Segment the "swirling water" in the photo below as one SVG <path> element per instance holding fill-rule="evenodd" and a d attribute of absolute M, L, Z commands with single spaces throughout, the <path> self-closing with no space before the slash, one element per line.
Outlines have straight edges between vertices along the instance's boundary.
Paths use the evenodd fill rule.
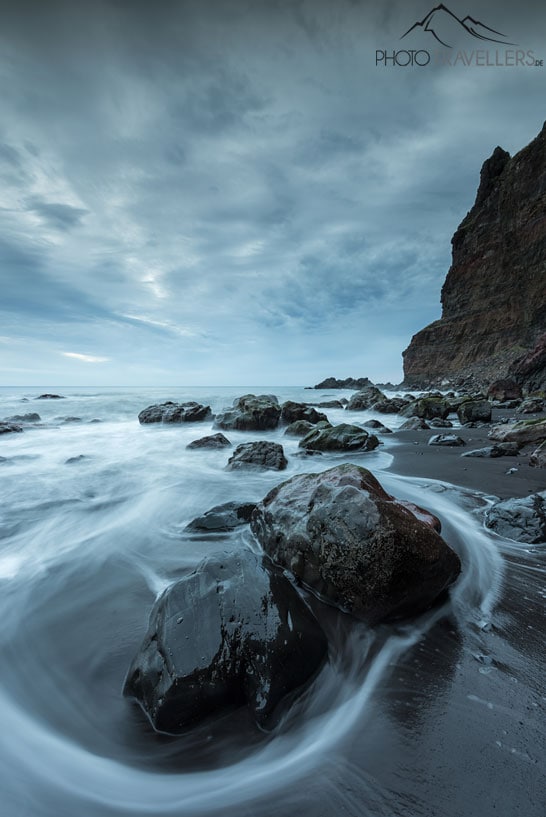
<path fill-rule="evenodd" d="M 282 430 L 258 434 L 229 432 L 233 444 L 258 437 L 282 441 L 289 461 L 286 473 L 227 473 L 227 451 L 186 451 L 186 443 L 211 431 L 211 422 L 175 427 L 140 426 L 136 415 L 146 405 L 166 399 L 198 399 L 217 411 L 241 394 L 272 389 L 66 390 L 64 400 L 35 401 L 37 390 L 2 390 L 0 417 L 39 411 L 42 423 L 2 438 L 0 534 L 0 787 L 5 817 L 112 817 L 116 815 L 361 815 L 511 815 L 524 796 L 527 817 L 543 817 L 545 798 L 536 762 L 546 734 L 540 716 L 544 708 L 543 673 L 544 551 L 504 541 L 483 529 L 482 513 L 490 500 L 432 480 L 410 479 L 385 470 L 392 462 L 387 435 L 380 450 L 361 455 L 296 458 L 298 440 L 282 437 Z M 247 529 L 224 538 L 188 536 L 186 523 L 211 506 L 231 499 L 258 501 L 279 481 L 299 472 L 321 470 L 348 459 L 371 469 L 389 492 L 427 507 L 441 518 L 445 538 L 460 554 L 465 569 L 445 606 L 403 625 L 370 629 L 333 610 L 327 624 L 332 649 L 329 664 L 271 734 L 257 733 L 240 711 L 179 738 L 156 735 L 138 708 L 121 697 L 124 675 L 145 631 L 149 611 L 158 593 L 197 564 L 208 553 L 243 541 L 256 548 Z M 332 399 L 336 394 L 277 388 L 278 399 Z M 331 421 L 365 420 L 374 415 L 327 409 Z"/>

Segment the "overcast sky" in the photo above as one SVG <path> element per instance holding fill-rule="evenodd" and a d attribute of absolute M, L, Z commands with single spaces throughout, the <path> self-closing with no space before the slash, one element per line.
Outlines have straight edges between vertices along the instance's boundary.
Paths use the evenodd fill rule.
<path fill-rule="evenodd" d="M 0 379 L 2 385 L 306 385 L 328 376 L 368 376 L 377 381 L 402 379 L 401 353 L 414 333 L 440 315 L 440 290 L 450 263 L 450 237 L 474 201 L 481 165 L 498 143 L 513 154 L 537 135 L 546 117 L 546 68 L 464 66 L 376 67 L 376 49 L 439 49 L 423 30 L 400 41 L 400 36 L 434 6 L 433 2 L 333 0 L 227 0 L 184 2 L 24 2 L 0 2 L 0 310 Z M 446 5 L 461 18 L 468 14 L 546 59 L 546 4 L 454 0 Z M 462 38 L 466 49 L 500 46 Z"/>

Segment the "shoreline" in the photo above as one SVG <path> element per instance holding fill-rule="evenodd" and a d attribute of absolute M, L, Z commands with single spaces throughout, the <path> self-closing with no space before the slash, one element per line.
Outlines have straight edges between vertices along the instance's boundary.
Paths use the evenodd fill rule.
<path fill-rule="evenodd" d="M 546 476 L 543 469 L 529 466 L 529 458 L 536 445 L 531 444 L 523 447 L 517 456 L 505 456 L 497 458 L 463 457 L 462 453 L 492 445 L 488 433 L 495 422 L 480 428 L 462 428 L 394 431 L 392 436 L 394 445 L 384 448 L 394 459 L 386 471 L 403 476 L 434 479 L 463 488 L 504 499 L 521 497 L 544 490 L 546 486 Z M 440 433 L 453 434 L 462 438 L 466 443 L 465 447 L 428 446 L 430 436 Z M 531 417 L 537 418 L 546 416 L 542 413 Z M 508 473 L 514 467 L 517 471 Z"/>

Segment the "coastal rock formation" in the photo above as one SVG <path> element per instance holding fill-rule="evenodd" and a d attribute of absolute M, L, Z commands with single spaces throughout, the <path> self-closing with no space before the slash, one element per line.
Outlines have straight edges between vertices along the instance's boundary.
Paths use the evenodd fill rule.
<path fill-rule="evenodd" d="M 137 699 L 156 730 L 173 734 L 180 733 L 209 716 L 246 703 L 259 726 L 266 727 L 284 697 L 305 685 L 321 667 L 327 652 L 327 641 L 322 629 L 290 581 L 267 560 L 248 550 L 216 554 L 203 561 L 192 573 L 168 588 L 155 604 L 144 641 L 128 672 L 124 687 L 124 695 Z"/>
<path fill-rule="evenodd" d="M 343 380 L 332 377 L 328 377 L 312 388 L 317 389 L 361 389 L 374 384 L 366 377 L 354 379 L 350 377 Z"/>
<path fill-rule="evenodd" d="M 269 430 L 275 429 L 279 422 L 281 411 L 277 398 L 273 395 L 260 395 L 248 394 L 235 399 L 232 408 L 225 410 L 216 416 L 214 426 L 226 430 L 237 430 L 246 431 Z"/>
<path fill-rule="evenodd" d="M 371 622 L 418 613 L 428 608 L 457 577 L 460 570 L 460 560 L 438 533 L 439 521 L 426 511 L 399 501 L 387 494 L 377 480 L 368 470 L 347 463 L 317 474 L 298 475 L 274 488 L 257 507 L 251 519 L 251 529 L 267 554 L 278 564 L 288 569 L 307 586 L 327 601 Z"/>
<path fill-rule="evenodd" d="M 209 406 L 205 406 L 193 401 L 178 403 L 168 401 L 164 403 L 152 405 L 141 411 L 138 416 L 139 422 L 143 424 L 163 423 L 168 424 L 174 424 L 203 421 L 211 417 L 211 410 Z"/>
<path fill-rule="evenodd" d="M 541 132 L 527 147 L 512 157 L 498 146 L 482 167 L 479 187 L 474 206 L 463 220 L 452 239 L 452 264 L 442 288 L 442 317 L 416 334 L 403 354 L 405 382 L 408 386 L 422 386 L 447 380 L 455 382 L 471 375 L 477 382 L 488 383 L 508 375 L 530 391 L 543 388 L 546 384 L 546 280 L 544 269 L 546 250 L 546 123 Z"/>

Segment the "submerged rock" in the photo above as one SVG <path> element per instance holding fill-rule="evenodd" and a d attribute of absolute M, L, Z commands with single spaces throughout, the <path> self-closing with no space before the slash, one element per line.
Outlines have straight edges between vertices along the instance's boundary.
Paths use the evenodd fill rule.
<path fill-rule="evenodd" d="M 38 396 L 34 399 L 40 400 L 61 399 L 66 399 L 61 395 L 48 393 L 44 393 L 44 394 Z"/>
<path fill-rule="evenodd" d="M 532 544 L 546 543 L 546 491 L 521 498 L 513 498 L 496 503 L 486 512 L 485 525 L 500 535 L 521 542 Z"/>
<path fill-rule="evenodd" d="M 280 419 L 281 411 L 277 398 L 273 395 L 259 395 L 247 394 L 235 400 L 231 409 L 227 409 L 217 415 L 214 422 L 215 427 L 227 430 L 233 429 L 246 431 L 271 430 L 277 427 Z"/>
<path fill-rule="evenodd" d="M 215 506 L 208 510 L 201 516 L 194 519 L 187 525 L 186 530 L 194 532 L 227 532 L 249 523 L 252 513 L 256 507 L 256 503 L 227 502 L 223 504 Z"/>
<path fill-rule="evenodd" d="M 203 448 L 212 449 L 217 449 L 231 446 L 231 441 L 221 433 L 218 433 L 213 435 L 209 435 L 195 440 L 189 443 L 186 447 L 188 449 L 199 449 Z"/>
<path fill-rule="evenodd" d="M 432 514 L 409 503 L 400 502 L 387 494 L 374 476 L 367 470 L 351 464 L 344 464 L 318 474 L 305 474 L 296 476 L 273 489 L 258 506 L 252 517 L 251 528 L 265 551 L 276 563 L 288 569 L 307 586 L 327 601 L 371 622 L 418 613 L 428 608 L 459 575 L 460 560 L 438 533 L 439 522 Z"/>
<path fill-rule="evenodd" d="M 34 412 L 21 415 L 14 415 L 10 417 L 6 418 L 6 422 L 21 423 L 31 423 L 40 422 L 42 417 L 37 413 Z"/>
<path fill-rule="evenodd" d="M 10 422 L 0 421 L 0 435 L 11 433 L 21 433 L 23 430 L 22 426 L 15 423 Z"/>
<path fill-rule="evenodd" d="M 138 416 L 139 422 L 143 424 L 161 423 L 172 424 L 203 421 L 212 417 L 210 407 L 192 401 L 181 403 L 177 403 L 170 401 L 164 403 L 152 405 L 141 411 Z"/>
<path fill-rule="evenodd" d="M 255 442 L 243 443 L 236 447 L 233 454 L 228 461 L 227 470 L 284 470 L 288 463 L 284 453 L 283 447 L 277 443 L 266 441 L 253 441 Z"/>
<path fill-rule="evenodd" d="M 319 424 L 302 439 L 299 444 L 300 448 L 322 451 L 371 451 L 379 445 L 379 441 L 377 437 L 358 426 L 343 423 L 335 426 L 327 426 L 323 424 Z"/>
<path fill-rule="evenodd" d="M 149 628 L 139 652 L 130 666 L 124 686 L 124 695 L 136 698 L 157 731 L 179 734 L 209 716 L 246 703 L 257 724 L 267 728 L 277 708 L 287 696 L 302 688 L 319 670 L 326 657 L 327 643 L 322 629 L 289 580 L 267 560 L 246 549 L 234 552 L 217 554 L 203 561 L 193 573 L 169 587 L 157 601 L 151 613 Z"/>

